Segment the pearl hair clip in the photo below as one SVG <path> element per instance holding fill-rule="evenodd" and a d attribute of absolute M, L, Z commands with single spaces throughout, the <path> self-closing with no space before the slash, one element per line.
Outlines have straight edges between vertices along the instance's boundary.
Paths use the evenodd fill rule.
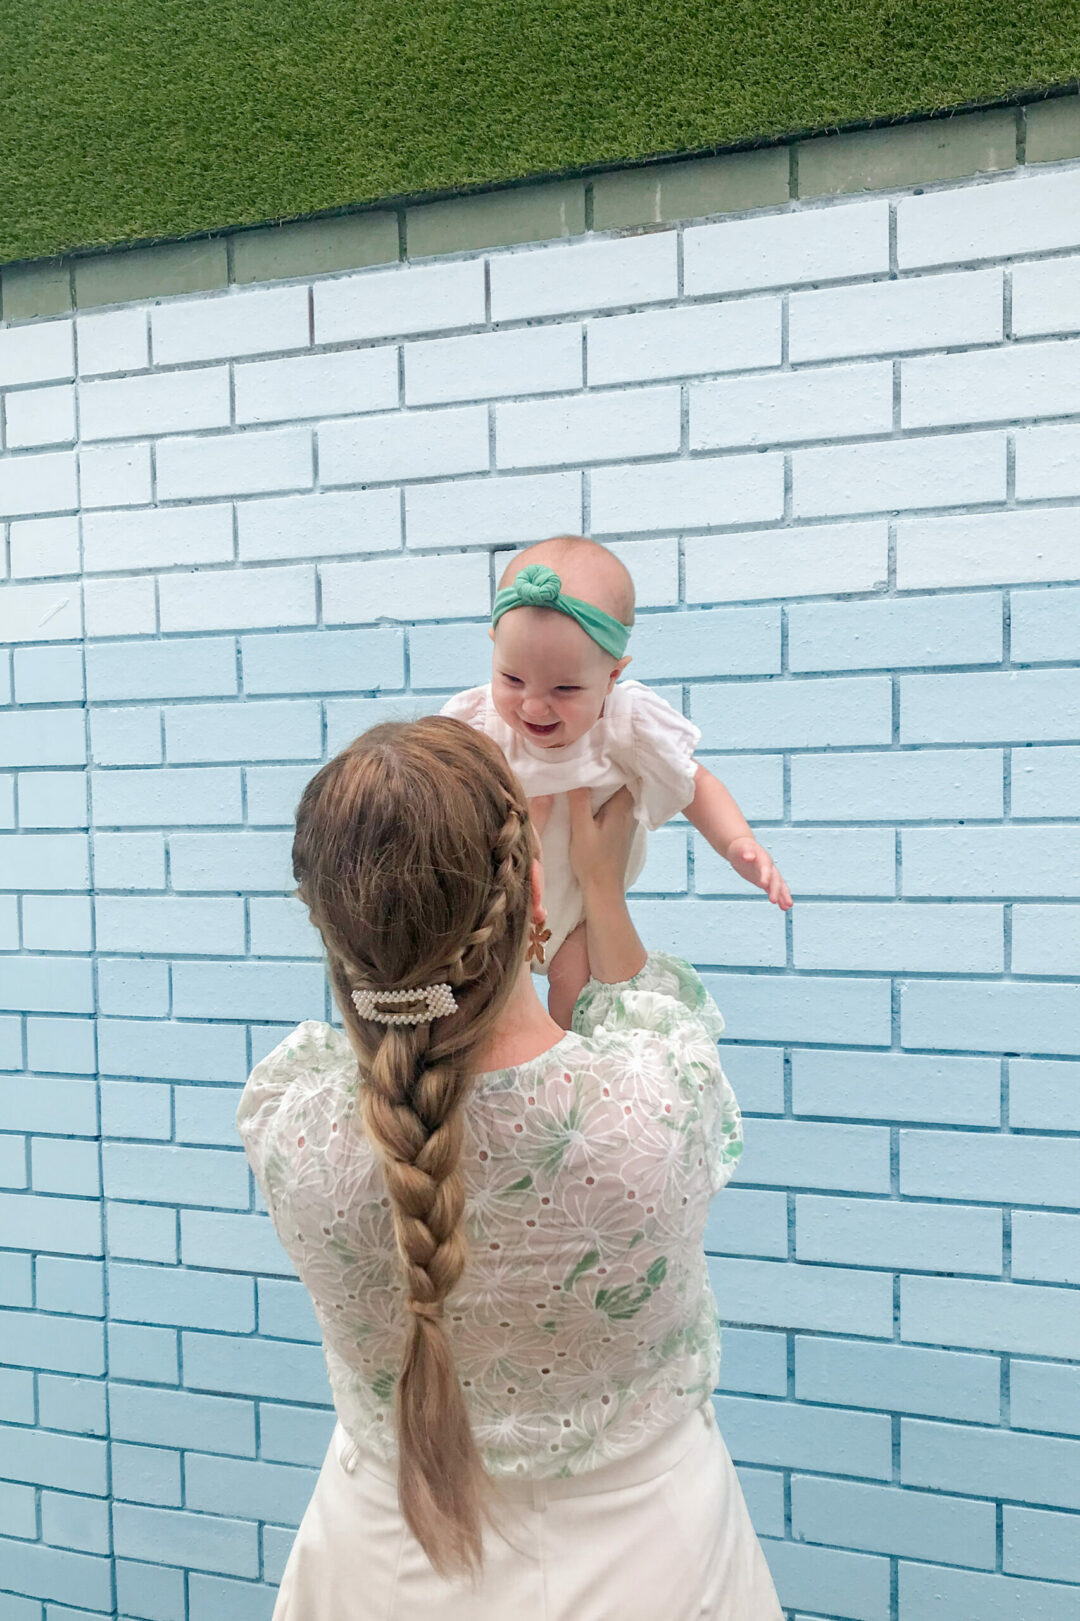
<path fill-rule="evenodd" d="M 458 1006 L 448 982 L 401 991 L 353 990 L 351 999 L 360 1017 L 388 1025 L 419 1024 L 456 1012 Z M 400 1012 L 388 1012 L 384 1010 L 386 1004 L 406 1004 Z"/>

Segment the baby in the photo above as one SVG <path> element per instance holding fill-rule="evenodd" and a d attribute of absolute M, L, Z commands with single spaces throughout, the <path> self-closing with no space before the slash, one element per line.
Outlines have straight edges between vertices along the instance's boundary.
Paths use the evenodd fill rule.
<path fill-rule="evenodd" d="M 680 811 L 743 878 L 762 889 L 784 911 L 792 906 L 790 891 L 724 785 L 693 758 L 701 732 L 651 689 L 636 681 L 618 679 L 631 661 L 625 650 L 634 617 L 634 588 L 629 572 L 610 550 L 584 537 L 562 536 L 535 545 L 513 559 L 502 575 L 492 617 L 493 667 L 491 684 L 457 694 L 441 710 L 478 728 L 498 742 L 530 799 L 554 795 L 542 835 L 547 926 L 552 934 L 547 949 L 549 982 L 549 1010 L 568 1029 L 575 1002 L 589 975 L 582 895 L 570 868 L 568 789 L 591 787 L 594 812 L 625 783 L 633 795 L 639 824 L 630 853 L 627 886 L 639 876 L 645 861 L 646 834 Z"/>

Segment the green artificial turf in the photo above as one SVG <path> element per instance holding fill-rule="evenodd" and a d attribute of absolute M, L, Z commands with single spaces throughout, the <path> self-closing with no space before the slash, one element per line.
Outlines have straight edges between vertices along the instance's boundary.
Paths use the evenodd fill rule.
<path fill-rule="evenodd" d="M 775 0 L 273 0 L 3 0 L 0 4 L 0 261 L 43 256 L 77 247 L 160 238 L 332 209 L 383 197 L 431 192 L 983 102 L 1080 78 L 1080 0 Z"/>

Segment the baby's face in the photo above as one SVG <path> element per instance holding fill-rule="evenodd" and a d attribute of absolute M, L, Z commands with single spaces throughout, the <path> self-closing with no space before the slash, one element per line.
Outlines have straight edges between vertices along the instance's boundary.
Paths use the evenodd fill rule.
<path fill-rule="evenodd" d="M 571 617 L 548 608 L 517 608 L 504 614 L 495 629 L 492 691 L 496 712 L 515 733 L 543 747 L 563 747 L 582 737 L 600 717 L 606 697 L 629 658 L 617 661 L 601 649 Z"/>

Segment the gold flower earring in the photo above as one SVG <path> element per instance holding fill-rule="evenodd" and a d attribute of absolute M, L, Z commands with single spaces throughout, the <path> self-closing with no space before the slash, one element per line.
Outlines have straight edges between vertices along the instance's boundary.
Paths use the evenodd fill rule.
<path fill-rule="evenodd" d="M 551 930 L 545 928 L 546 912 L 538 919 L 534 918 L 531 923 L 530 930 L 529 943 L 525 960 L 529 963 L 535 961 L 542 966 L 545 962 L 545 944 L 551 939 Z"/>

